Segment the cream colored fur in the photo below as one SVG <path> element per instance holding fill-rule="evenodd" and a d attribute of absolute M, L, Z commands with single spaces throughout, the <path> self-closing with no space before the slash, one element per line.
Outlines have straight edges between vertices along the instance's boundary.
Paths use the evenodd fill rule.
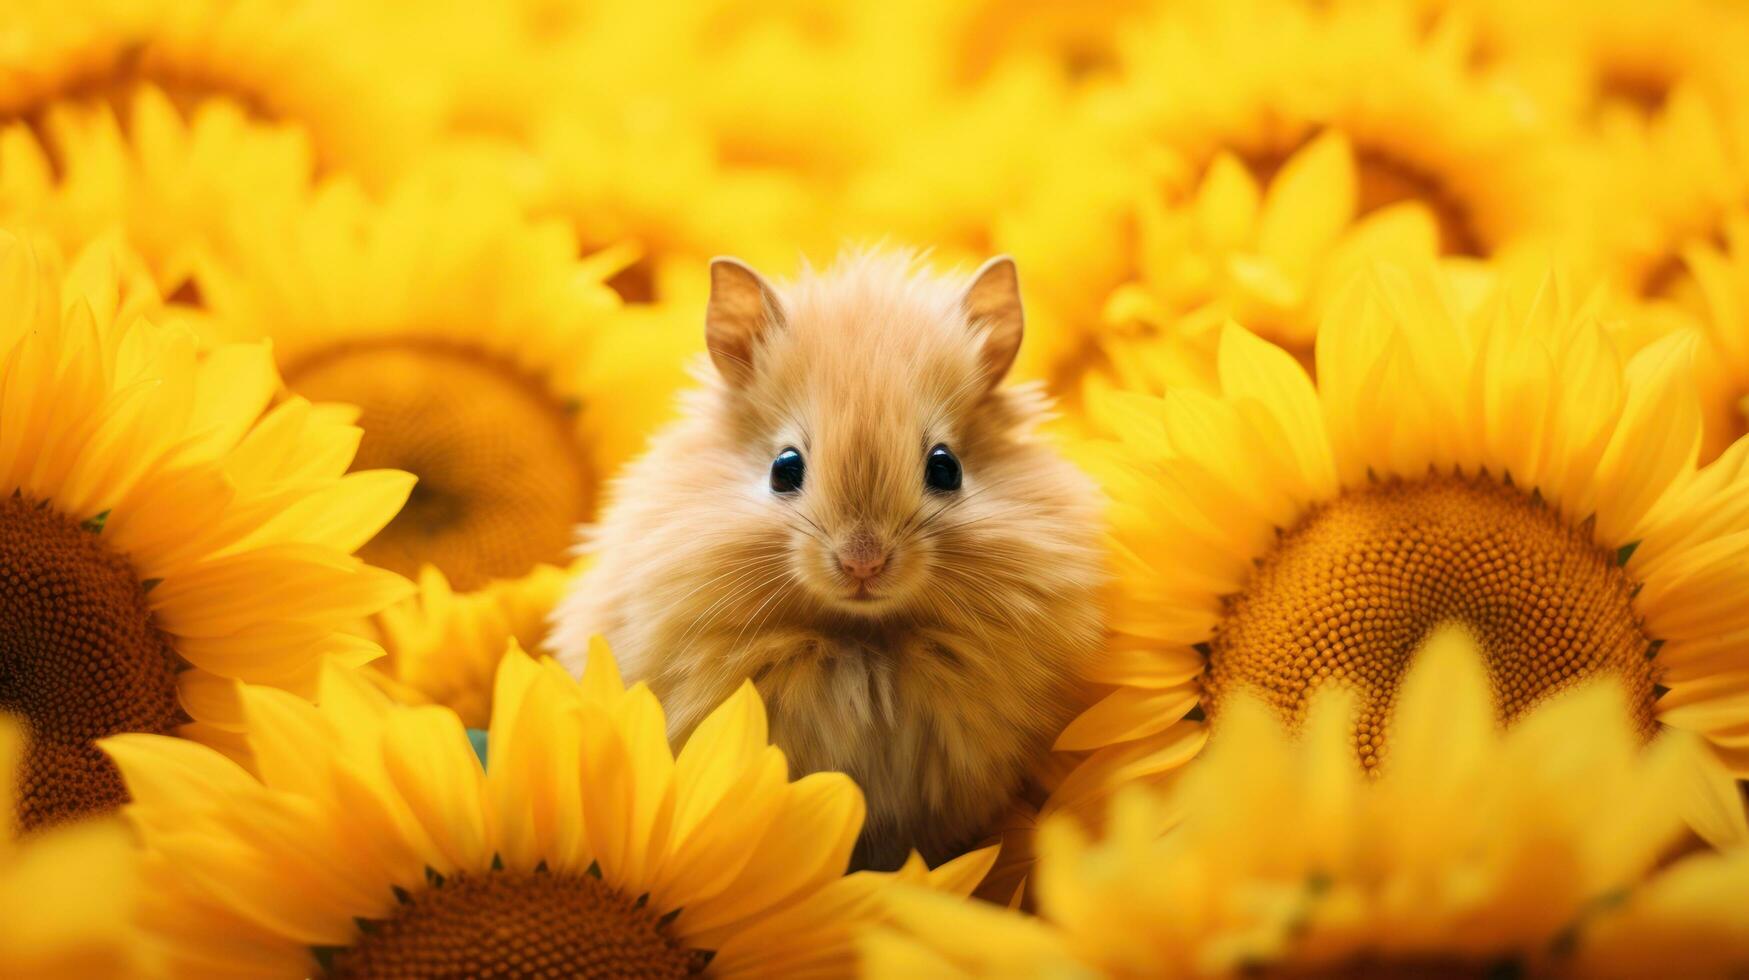
<path fill-rule="evenodd" d="M 857 861 L 862 866 L 893 867 L 915 846 L 934 863 L 982 837 L 1075 709 L 1075 675 L 1101 642 L 1098 500 L 1090 482 L 1031 433 L 1046 404 L 1031 388 L 992 388 L 985 373 L 987 329 L 966 321 L 964 284 L 919 275 L 909 256 L 860 254 L 774 290 L 781 313 L 759 329 L 751 369 L 737 386 L 712 373 L 685 399 L 685 411 L 616 482 L 600 525 L 587 538 L 594 565 L 556 612 L 552 645 L 570 669 L 580 672 L 590 634 L 605 634 L 629 680 L 646 680 L 664 703 L 676 742 L 749 676 L 767 703 L 772 735 L 798 772 L 841 770 L 855 778 L 867 796 L 870 811 Z M 833 551 L 855 534 L 873 534 L 893 550 L 876 602 L 853 602 Z M 950 495 L 925 488 L 925 454 L 940 442 L 963 462 L 963 487 Z M 808 469 L 801 492 L 781 497 L 767 485 L 771 461 L 787 445 L 801 449 Z"/>

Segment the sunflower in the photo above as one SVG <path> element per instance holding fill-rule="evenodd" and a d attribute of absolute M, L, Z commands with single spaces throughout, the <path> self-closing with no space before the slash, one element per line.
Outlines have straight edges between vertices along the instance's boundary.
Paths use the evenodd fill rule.
<path fill-rule="evenodd" d="M 1503 722 L 1511 722 L 1551 694 L 1589 676 L 1614 677 L 1627 687 L 1634 727 L 1648 738 L 1664 726 L 1698 732 L 1736 774 L 1749 773 L 1739 641 L 1749 614 L 1725 598 L 1743 588 L 1749 514 L 1741 508 L 1747 441 L 1709 468 L 1695 469 L 1701 417 L 1690 374 L 1693 335 L 1670 334 L 1623 365 L 1598 320 L 1595 297 L 1576 297 L 1558 274 L 1529 291 L 1506 277 L 1490 294 L 1461 290 L 1433 267 L 1374 266 L 1334 300 L 1316 340 L 1317 385 L 1288 353 L 1230 324 L 1218 338 L 1218 391 L 1178 390 L 1159 398 L 1115 392 L 1089 408 L 1092 423 L 1117 436 L 1111 453 L 1094 457 L 1113 500 L 1113 546 L 1119 581 L 1111 615 L 1118 638 L 1096 677 L 1112 691 L 1064 730 L 1057 747 L 1093 753 L 1059 788 L 1056 808 L 1092 802 L 1118 782 L 1168 774 L 1199 751 L 1206 725 L 1239 690 L 1260 690 L 1286 719 L 1301 720 L 1312 691 L 1338 680 L 1358 687 L 1363 709 L 1354 747 L 1369 768 L 1385 754 L 1385 729 L 1408 656 L 1439 623 L 1452 619 L 1473 629 L 1488 659 Z M 1742 834 L 1741 805 L 1729 780 L 1717 769 L 1696 776 L 1736 817 L 1699 827 L 1715 840 Z"/>
<path fill-rule="evenodd" d="M 174 0 L 153 6 L 112 0 L 76 0 L 71 4 L 28 0 L 10 28 L 29 41 L 0 50 L 0 117 L 38 127 L 54 106 L 108 102 L 123 110 L 141 87 L 158 87 L 186 112 L 213 98 L 229 102 L 260 122 L 284 121 L 306 130 L 324 166 L 355 171 L 381 182 L 399 171 L 436 136 L 437 92 L 409 67 L 418 64 L 419 54 L 398 43 L 398 35 L 365 32 L 358 5 L 338 0 Z M 384 75 L 400 76 L 386 85 Z"/>
<path fill-rule="evenodd" d="M 1722 106 L 1706 99 L 1695 86 L 1679 83 L 1660 113 L 1649 119 L 1626 116 L 1610 118 L 1596 138 L 1596 158 L 1600 160 L 1608 206 L 1599 208 L 1604 220 L 1597 234 L 1606 259 L 1624 284 L 1646 299 L 1667 299 L 1691 307 L 1697 303 L 1682 255 L 1695 244 L 1723 245 L 1725 223 L 1732 214 L 1749 206 L 1749 98 L 1740 107 Z"/>
<path fill-rule="evenodd" d="M 929 50 L 912 45 L 905 20 L 892 18 L 888 10 L 864 5 L 728 0 L 697 5 L 690 39 L 695 46 L 686 62 L 676 66 L 687 98 L 718 147 L 719 158 L 732 166 L 785 171 L 831 179 L 852 172 L 889 137 L 933 106 L 939 67 Z"/>
<path fill-rule="evenodd" d="M 1131 22 L 1141 19 L 1153 6 L 1146 0 L 1111 0 L 1069 5 L 1033 0 L 1017 3 L 1000 0 L 978 0 L 964 4 L 925 4 L 941 23 L 937 29 L 948 49 L 944 62 L 950 66 L 950 77 L 964 84 L 976 84 L 1015 60 L 1030 60 L 1046 66 L 1069 81 L 1079 80 L 1114 69 L 1118 60 L 1117 41 Z"/>
<path fill-rule="evenodd" d="M 1120 70 L 1087 87 L 1074 112 L 1085 124 L 1051 136 L 1086 161 L 1057 177 L 1058 166 L 1040 167 L 1038 204 L 1009 207 L 997 224 L 999 245 L 1020 255 L 1036 249 L 1075 299 L 1047 303 L 1065 310 L 1066 330 L 1038 370 L 1073 407 L 1086 377 L 1121 370 L 1121 349 L 1137 339 L 1241 316 L 1259 333 L 1309 356 L 1311 326 L 1343 272 L 1367 251 L 1424 252 L 1474 260 L 1584 244 L 1584 204 L 1601 177 L 1576 140 L 1542 116 L 1530 98 L 1470 72 L 1468 37 L 1455 29 L 1429 33 L 1410 5 L 1245 0 L 1239 3 L 1171 5 L 1121 35 Z M 1099 159 L 1118 160 L 1120 180 Z"/>
<path fill-rule="evenodd" d="M 1696 241 L 1685 250 L 1686 267 L 1693 276 L 1702 312 L 1700 321 L 1707 340 L 1707 356 L 1699 358 L 1699 377 L 1705 427 L 1704 458 L 1714 458 L 1749 431 L 1749 212 L 1738 211 L 1723 221 L 1723 248 Z"/>
<path fill-rule="evenodd" d="M 426 565 L 418 579 L 419 594 L 413 599 L 385 610 L 376 618 L 377 638 L 387 654 L 383 660 L 372 665 L 371 677 L 399 700 L 410 704 L 433 703 L 453 709 L 468 728 L 485 729 L 490 719 L 492 681 L 499 660 L 513 642 L 526 649 L 535 649 L 546 636 L 548 614 L 561 597 L 572 576 L 558 568 L 542 564 L 522 580 L 493 583 L 475 592 L 457 593 L 438 569 Z"/>
<path fill-rule="evenodd" d="M 540 178 L 531 205 L 536 212 L 565 216 L 588 248 L 635 242 L 640 254 L 612 283 L 628 302 L 703 300 L 696 286 L 710 257 L 731 253 L 765 269 L 794 268 L 799 253 L 827 260 L 850 229 L 839 217 L 842 186 L 900 134 L 935 114 L 937 65 L 917 41 L 920 11 L 909 6 L 871 8 L 810 2 L 754 3 L 737 0 L 654 6 L 634 0 L 608 0 L 582 10 L 554 11 L 553 5 L 527 4 L 511 15 L 513 33 L 538 33 L 536 60 L 552 70 L 553 88 L 527 110 L 497 107 L 487 128 L 513 131 L 530 149 Z"/>
<path fill-rule="evenodd" d="M 116 51 L 127 46 L 145 31 L 151 14 L 145 6 L 121 0 L 90 0 L 81 4 L 83 16 L 68 16 L 68 5 L 54 0 L 18 0 L 8 8 L 9 43 L 0 51 L 0 112 L 10 116 L 25 116 L 52 100 L 57 92 L 71 87 L 76 80 L 98 76 L 112 60 Z"/>
<path fill-rule="evenodd" d="M 130 976 L 142 974 L 145 949 L 135 926 L 135 910 L 141 894 L 138 861 L 128 829 L 118 818 L 98 818 L 45 830 L 19 840 L 13 832 L 14 782 L 25 762 L 24 731 L 14 720 L 0 715 L 0 906 L 8 911 L 0 920 L 0 974 L 16 978 Z"/>
<path fill-rule="evenodd" d="M 1619 909 L 1599 918 L 1584 934 L 1576 954 L 1580 975 L 1596 978 L 1635 978 L 1658 975 L 1703 975 L 1735 968 L 1739 973 L 1749 961 L 1749 923 L 1744 920 L 1741 903 L 1731 899 L 1749 892 L 1749 851 L 1740 848 L 1714 858 L 1685 861 L 1628 894 Z"/>
<path fill-rule="evenodd" d="M 1595 124 L 1612 115 L 1654 116 L 1666 109 L 1673 94 L 1682 85 L 1694 86 L 1711 101 L 1740 101 L 1749 95 L 1749 75 L 1739 54 L 1749 35 L 1749 20 L 1740 8 L 1707 0 L 1676 0 L 1653 7 L 1628 0 L 1604 0 L 1578 5 L 1552 0 L 1464 0 L 1452 5 L 1475 33 L 1477 60 L 1519 83 L 1556 112 Z"/>
<path fill-rule="evenodd" d="M 411 0 L 375 0 L 352 4 L 346 14 L 350 32 L 358 42 L 388 47 L 395 55 L 415 51 L 418 57 L 398 59 L 391 70 L 397 75 L 396 83 L 424 88 L 436 124 L 448 135 L 471 141 L 518 143 L 528 139 L 536 125 L 559 102 L 566 110 L 591 109 L 587 99 L 573 98 L 562 71 L 578 37 L 575 29 L 584 19 L 585 5 L 567 0 L 501 0 L 493 3 L 432 5 Z M 382 86 L 382 79 L 370 79 L 366 84 Z"/>
<path fill-rule="evenodd" d="M 1156 153 L 1163 189 L 1187 197 L 1204 183 L 1224 150 L 1264 184 L 1295 154 L 1327 131 L 1341 132 L 1352 148 L 1356 184 L 1355 213 L 1361 217 L 1400 201 L 1417 201 L 1436 217 L 1443 253 L 1485 257 L 1521 240 L 1539 241 L 1560 231 L 1576 216 L 1580 200 L 1566 192 L 1582 176 L 1562 169 L 1570 159 L 1559 128 L 1538 113 L 1536 105 L 1510 89 L 1486 84 L 1468 71 L 1469 48 L 1461 32 L 1428 32 L 1409 5 L 1335 4 L 1321 10 L 1287 0 L 1249 0 L 1238 4 L 1194 5 L 1169 11 L 1126 43 L 1124 84 L 1109 94 L 1118 120 L 1167 153 Z"/>
<path fill-rule="evenodd" d="M 231 258 L 208 264 L 194 277 L 213 333 L 269 338 L 289 391 L 306 397 L 358 405 L 363 436 L 355 467 L 390 466 L 418 477 L 406 508 L 358 553 L 377 566 L 424 580 L 426 599 L 395 622 L 381 624 L 397 654 L 388 665 L 391 674 L 474 717 L 485 692 L 451 687 L 466 677 L 484 682 L 492 668 L 472 654 L 475 641 L 436 644 L 424 641 L 510 615 L 515 634 L 529 640 L 532 620 L 556 592 L 556 568 L 570 568 L 577 526 L 592 519 L 603 482 L 666 414 L 683 379 L 680 365 L 697 332 L 646 307 L 628 314 L 604 283 L 601 263 L 578 260 L 576 240 L 558 222 L 528 222 L 508 189 L 485 182 L 465 187 L 446 180 L 409 179 L 378 203 L 345 181 L 325 184 L 299 213 L 271 207 L 246 214 L 233 239 L 240 245 Z M 449 661 L 412 666 L 412 649 Z"/>
<path fill-rule="evenodd" d="M 477 975 L 495 968 L 565 975 L 787 975 L 844 969 L 854 926 L 874 912 L 887 875 L 842 876 L 864 816 L 862 794 L 843 774 L 820 773 L 789 783 L 783 753 L 767 744 L 765 712 L 750 682 L 710 715 L 676 756 L 669 747 L 661 707 L 645 685 L 625 688 L 605 647 L 595 650 L 580 685 L 555 664 L 512 651 L 498 666 L 487 766 L 483 772 L 458 717 L 444 708 L 396 705 L 349 669 L 326 673 L 318 707 L 268 688 L 242 691 L 259 779 L 217 752 L 160 737 L 128 734 L 106 741 L 135 796 L 126 813 L 144 839 L 147 881 L 158 898 L 148 912 L 176 975 L 308 976 Z M 982 851 L 928 873 L 915 863 L 897 876 L 967 893 L 990 860 Z"/>
<path fill-rule="evenodd" d="M 626 302 L 692 310 L 702 309 L 709 258 L 731 254 L 765 269 L 793 268 L 799 251 L 823 255 L 838 244 L 838 230 L 819 216 L 829 212 L 818 186 L 778 169 L 725 166 L 711 135 L 692 118 L 676 111 L 632 119 L 587 113 L 554 114 L 540 126 L 534 141 L 535 187 L 530 193 L 529 210 L 566 219 L 586 249 L 601 249 L 623 244 L 633 248 L 622 268 L 615 269 L 610 283 Z"/>
<path fill-rule="evenodd" d="M 291 207 L 308 192 L 315 168 L 306 136 L 293 126 L 255 123 L 237 104 L 223 99 L 205 100 L 185 115 L 162 89 L 143 82 L 120 108 L 100 99 L 54 103 L 30 122 L 15 121 L 0 128 L 0 223 L 44 229 L 71 252 L 116 226 L 124 230 L 130 245 L 147 261 L 163 294 L 176 295 L 184 291 L 201 250 L 229 251 L 227 215 L 244 204 L 276 199 Z"/>
<path fill-rule="evenodd" d="M 1145 333 L 1207 333 L 1227 318 L 1235 318 L 1260 335 L 1297 352 L 1310 353 L 1322 306 L 1369 256 L 1389 256 L 1399 260 L 1438 254 L 1440 234 L 1434 212 L 1420 200 L 1408 199 L 1361 213 L 1362 179 L 1353 145 L 1340 130 L 1328 130 L 1289 156 L 1265 186 L 1235 153 L 1218 151 L 1188 204 L 1173 208 L 1161 195 L 1150 196 L 1141 212 L 1139 247 L 1142 256 L 1140 281 L 1121 287 L 1106 309 L 1113 318 L 1137 320 Z"/>
<path fill-rule="evenodd" d="M 1334 689 L 1319 693 L 1301 738 L 1288 733 L 1268 702 L 1241 697 L 1229 704 L 1210 751 L 1169 795 L 1136 786 L 1118 798 L 1106 837 L 1090 842 L 1076 822 L 1059 817 L 1040 831 L 1039 920 L 959 905 L 897 887 L 888 897 L 894 926 L 868 930 L 865 968 L 871 975 L 1106 976 L 1407 976 L 1594 975 L 1617 949 L 1631 953 L 1607 972 L 1629 975 L 1627 962 L 1650 968 L 1644 975 L 1721 976 L 1749 965 L 1749 912 L 1737 898 L 1748 879 L 1744 852 L 1693 854 L 1665 868 L 1660 858 L 1681 840 L 1685 773 L 1703 751 L 1692 736 L 1675 732 L 1647 748 L 1623 709 L 1627 691 L 1601 679 L 1549 698 L 1504 733 L 1498 726 L 1488 656 L 1460 627 L 1437 630 L 1408 672 L 1393 722 L 1391 758 L 1377 779 L 1367 778 L 1353 760 L 1354 701 Z"/>
<path fill-rule="evenodd" d="M 0 520 L 0 710 L 22 716 L 30 737 L 18 810 L 26 829 L 114 806 L 124 798 L 120 780 L 93 741 L 120 732 L 175 733 L 228 746 L 237 718 L 229 687 L 237 678 L 303 692 L 313 683 L 319 654 L 334 651 L 361 662 L 381 652 L 337 631 L 407 595 L 409 584 L 350 555 L 389 520 L 405 499 L 412 480 L 403 473 L 373 470 L 343 476 L 359 437 L 346 411 L 293 398 L 267 410 L 279 384 L 266 345 L 222 345 L 198 357 L 192 333 L 151 322 L 158 302 L 143 268 L 110 246 L 90 250 L 64 275 L 55 254 L 9 235 L 0 238 Z"/>

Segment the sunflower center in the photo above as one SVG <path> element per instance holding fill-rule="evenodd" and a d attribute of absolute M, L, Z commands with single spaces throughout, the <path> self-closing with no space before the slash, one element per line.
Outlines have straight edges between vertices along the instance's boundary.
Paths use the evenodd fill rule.
<path fill-rule="evenodd" d="M 1656 116 L 1664 107 L 1671 93 L 1673 79 L 1665 72 L 1642 66 L 1618 65 L 1604 71 L 1599 79 L 1599 96 L 1603 103 L 1627 106 L 1642 117 Z"/>
<path fill-rule="evenodd" d="M 1336 964 L 1309 968 L 1263 969 L 1259 976 L 1300 980 L 1489 980 L 1520 975 L 1521 970 L 1514 960 L 1489 961 L 1431 956 L 1388 959 L 1375 957 L 1360 958 Z"/>
<path fill-rule="evenodd" d="M 655 270 L 649 256 L 644 256 L 632 264 L 620 270 L 607 279 L 606 283 L 626 304 L 642 304 L 653 303 L 657 297 L 657 286 Z"/>
<path fill-rule="evenodd" d="M 119 805 L 127 799 L 119 774 L 92 742 L 122 732 L 165 733 L 185 721 L 179 706 L 176 678 L 178 659 L 165 637 L 153 626 L 145 590 L 126 560 L 107 549 L 99 535 L 49 508 L 15 495 L 0 501 L 0 713 L 22 715 L 29 737 L 23 764 L 18 820 L 27 830 Z"/>
<path fill-rule="evenodd" d="M 685 947 L 668 935 L 658 911 L 628 900 L 594 876 L 497 871 L 481 874 L 459 874 L 407 898 L 390 919 L 370 925 L 357 944 L 336 952 L 329 964 L 330 977 L 604 977 L 677 978 L 700 974 L 709 956 Z"/>
<path fill-rule="evenodd" d="M 1630 603 L 1635 589 L 1614 555 L 1536 499 L 1484 475 L 1386 483 L 1348 492 L 1308 515 L 1261 561 L 1243 591 L 1229 600 L 1210 646 L 1207 694 L 1215 711 L 1228 692 L 1246 688 L 1271 702 L 1290 723 L 1301 721 L 1311 692 L 1328 682 L 1350 685 L 1362 699 L 1357 745 L 1363 765 L 1373 769 L 1384 755 L 1384 732 L 1401 678 L 1413 653 L 1439 625 L 1455 622 L 1470 628 L 1485 655 L 1501 720 L 1508 723 L 1547 697 L 1589 676 L 1614 676 L 1624 684 L 1643 733 L 1652 735 L 1654 686 L 1648 654 L 1651 648 Z"/>
<path fill-rule="evenodd" d="M 458 589 L 476 589 L 493 579 L 519 577 L 541 562 L 563 562 L 574 541 L 574 528 L 592 515 L 592 471 L 575 434 L 574 411 L 550 395 L 538 379 L 480 351 L 416 340 L 334 348 L 286 370 L 289 388 L 313 400 L 359 405 L 364 434 L 353 468 L 394 468 L 412 472 L 419 480 L 406 508 L 359 552 L 368 562 L 409 576 L 428 562 L 440 568 Z"/>

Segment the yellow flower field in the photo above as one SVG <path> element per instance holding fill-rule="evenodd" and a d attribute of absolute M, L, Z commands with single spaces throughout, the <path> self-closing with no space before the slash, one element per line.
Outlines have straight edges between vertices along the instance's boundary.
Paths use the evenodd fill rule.
<path fill-rule="evenodd" d="M 1286 977 L 1728 977 L 1749 974 L 1749 6 L 1735 0 L 889 0 L 4 0 L 0 8 L 0 977 Z M 820 612 L 848 649 L 799 638 L 797 554 L 730 544 L 770 512 L 865 589 L 912 572 L 871 542 L 880 502 L 855 499 L 856 558 L 812 497 L 883 480 L 889 443 L 919 455 L 901 535 L 928 536 L 929 594 L 874 613 Z M 983 465 L 1002 433 L 941 421 L 963 403 L 996 414 L 1059 478 Z M 826 426 L 760 370 L 830 365 Z M 677 585 L 601 610 L 625 574 L 698 555 Z M 765 426 L 788 434 L 748 455 L 746 486 L 699 477 Z M 901 318 L 938 307 L 975 330 L 934 346 Z M 782 354 L 813 317 L 861 343 Z M 828 282 L 861 275 L 863 310 L 833 310 Z M 944 382 L 929 366 L 964 354 L 980 374 Z M 958 307 L 938 303 L 929 274 L 968 284 Z M 1001 770 L 974 793 L 966 755 Z M 928 660 L 927 700 L 900 684 Z M 705 504 L 660 523 L 677 492 Z M 683 427 L 715 419 L 723 446 Z M 868 390 L 896 370 L 916 388 Z"/>

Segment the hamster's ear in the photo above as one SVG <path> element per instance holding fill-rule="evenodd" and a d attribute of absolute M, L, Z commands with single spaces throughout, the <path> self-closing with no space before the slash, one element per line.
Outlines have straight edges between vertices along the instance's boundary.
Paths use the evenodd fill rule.
<path fill-rule="evenodd" d="M 1009 256 L 999 256 L 989 260 L 978 271 L 961 301 L 968 321 L 987 329 L 982 352 L 982 361 L 988 385 L 993 387 L 1000 382 L 1010 369 L 1017 355 L 1023 336 L 1023 313 L 1015 264 Z"/>
<path fill-rule="evenodd" d="M 761 337 L 768 331 L 783 326 L 784 314 L 776 295 L 755 271 L 740 261 L 730 258 L 715 258 L 710 265 L 711 287 L 706 316 L 706 344 L 718 372 L 732 387 L 743 387 L 752 380 L 754 350 Z"/>

